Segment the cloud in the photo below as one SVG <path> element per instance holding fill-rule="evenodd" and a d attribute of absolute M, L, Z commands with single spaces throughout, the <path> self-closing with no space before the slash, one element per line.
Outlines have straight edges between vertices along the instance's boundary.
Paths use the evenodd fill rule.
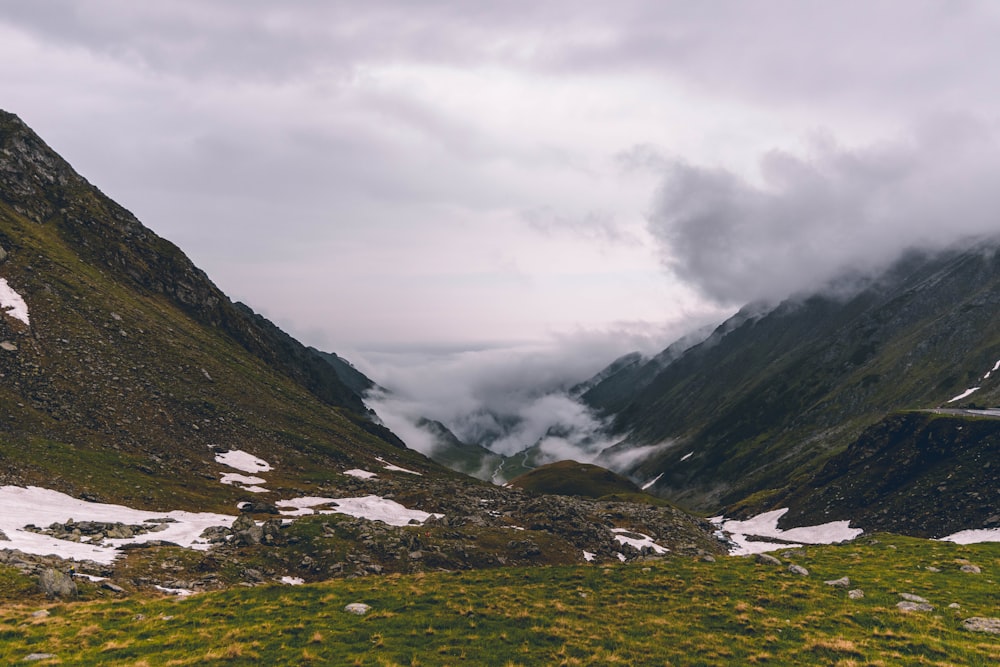
<path fill-rule="evenodd" d="M 539 444 L 543 461 L 553 461 L 568 458 L 589 462 L 618 439 L 606 430 L 606 424 L 585 406 L 567 394 L 566 389 L 593 376 L 617 356 L 639 349 L 653 354 L 687 331 L 692 322 L 679 322 L 670 326 L 624 325 L 617 329 L 564 334 L 543 343 L 455 351 L 439 350 L 424 351 L 364 352 L 346 355 L 364 372 L 390 392 L 369 397 L 368 403 L 394 432 L 398 433 L 409 446 L 429 454 L 437 444 L 432 436 L 415 425 L 422 417 L 443 423 L 464 442 L 480 444 L 498 453 L 509 456 Z M 708 317 L 706 313 L 692 319 L 699 323 Z"/>
<path fill-rule="evenodd" d="M 996 234 L 1000 195 L 994 176 L 1000 172 L 1000 149 L 995 128 L 968 116 L 942 116 L 921 124 L 907 139 L 854 148 L 837 145 L 829 139 L 818 139 L 802 155 L 776 149 L 762 156 L 759 163 L 759 184 L 726 169 L 700 167 L 677 161 L 669 166 L 652 206 L 648 228 L 660 244 L 662 262 L 674 274 L 696 286 L 705 295 L 725 304 L 780 299 L 794 293 L 815 290 L 845 273 L 870 273 L 888 264 L 909 248 L 938 249 L 968 238 Z"/>

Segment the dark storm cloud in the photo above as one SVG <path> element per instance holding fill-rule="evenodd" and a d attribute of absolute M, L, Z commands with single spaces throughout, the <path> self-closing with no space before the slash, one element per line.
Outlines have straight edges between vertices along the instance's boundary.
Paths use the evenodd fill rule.
<path fill-rule="evenodd" d="M 780 298 L 817 288 L 848 272 L 873 272 L 899 256 L 906 248 L 940 248 L 967 238 L 1000 233 L 1000 190 L 996 186 L 996 174 L 1000 173 L 1000 146 L 995 129 L 967 117 L 946 117 L 922 125 L 909 140 L 852 149 L 820 142 L 805 156 L 774 150 L 760 160 L 761 184 L 754 184 L 728 170 L 704 168 L 679 162 L 669 167 L 654 203 L 648 227 L 661 244 L 664 265 L 717 301 L 731 303 Z"/>

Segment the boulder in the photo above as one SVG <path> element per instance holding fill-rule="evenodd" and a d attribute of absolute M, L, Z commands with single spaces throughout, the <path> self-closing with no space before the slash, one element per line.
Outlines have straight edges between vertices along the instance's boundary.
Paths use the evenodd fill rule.
<path fill-rule="evenodd" d="M 41 591 L 50 597 L 69 597 L 76 596 L 78 592 L 78 588 L 71 576 L 53 568 L 50 568 L 43 571 L 39 577 L 38 584 Z"/>
<path fill-rule="evenodd" d="M 963 621 L 963 629 L 974 632 L 982 632 L 994 634 L 1000 634 L 1000 618 L 990 617 L 971 617 Z"/>

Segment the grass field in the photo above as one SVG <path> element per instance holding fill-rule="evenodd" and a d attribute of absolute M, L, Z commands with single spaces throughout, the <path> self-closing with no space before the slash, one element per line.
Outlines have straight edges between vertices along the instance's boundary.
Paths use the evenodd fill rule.
<path fill-rule="evenodd" d="M 775 552 L 784 565 L 759 564 L 752 558 L 726 557 L 713 562 L 676 558 L 631 565 L 527 568 L 373 577 L 300 586 L 241 587 L 182 599 L 136 596 L 120 599 L 52 603 L 38 596 L 9 569 L 0 576 L 0 662 L 13 665 L 33 653 L 55 655 L 32 664 L 113 665 L 303 665 L 724 665 L 743 664 L 874 665 L 992 665 L 1000 663 L 1000 636 L 966 631 L 961 622 L 971 616 L 1000 616 L 1000 544 L 960 545 L 877 534 L 848 544 Z M 935 606 L 932 612 L 905 612 L 896 608 L 901 593 L 919 594 Z M 849 599 L 848 590 L 823 583 L 844 576 L 865 593 L 862 599 Z M 344 612 L 345 604 L 368 603 L 372 610 L 364 617 Z M 808 568 L 808 577 L 788 571 L 789 562 Z M 968 562 L 981 568 L 979 575 L 960 570 Z M 82 585 L 84 599 L 95 584 Z"/>

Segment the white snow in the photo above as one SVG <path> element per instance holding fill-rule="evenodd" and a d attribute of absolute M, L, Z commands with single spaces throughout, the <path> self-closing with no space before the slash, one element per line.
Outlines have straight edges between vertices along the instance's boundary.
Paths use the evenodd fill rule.
<path fill-rule="evenodd" d="M 249 473 L 257 473 L 270 471 L 272 468 L 270 464 L 263 460 L 248 453 L 238 450 L 229 450 L 231 451 L 215 455 L 215 461 L 229 467 Z"/>
<path fill-rule="evenodd" d="M 352 469 L 350 470 L 346 470 L 343 474 L 363 479 L 367 479 L 377 477 L 376 473 L 371 472 L 361 469 Z"/>
<path fill-rule="evenodd" d="M 588 552 L 584 550 L 583 552 L 583 556 L 584 560 L 588 562 L 592 562 L 595 558 L 596 554 L 589 552 Z"/>
<path fill-rule="evenodd" d="M 621 543 L 630 545 L 639 550 L 645 547 L 650 547 L 655 553 L 660 554 L 666 553 L 669 550 L 655 543 L 651 537 L 628 529 L 617 528 L 613 530 L 616 539 Z M 639 538 L 627 537 L 626 533 L 639 536 Z"/>
<path fill-rule="evenodd" d="M 377 456 L 377 460 L 381 463 L 383 463 L 383 468 L 387 470 L 394 471 L 403 472 L 419 476 L 422 476 L 422 473 L 403 468 L 389 463 L 383 459 Z"/>
<path fill-rule="evenodd" d="M 642 490 L 646 490 L 654 485 L 665 473 L 662 473 L 641 487 Z"/>
<path fill-rule="evenodd" d="M 154 585 L 154 587 L 162 592 L 180 597 L 187 597 L 193 595 L 194 591 L 189 589 L 179 588 L 170 588 L 157 585 Z"/>
<path fill-rule="evenodd" d="M 778 519 L 789 511 L 787 507 L 761 514 L 743 521 L 729 520 L 719 517 L 715 521 L 737 546 L 731 553 L 735 555 L 744 555 L 797 547 L 806 544 L 826 544 L 853 539 L 863 533 L 861 529 L 850 528 L 849 521 L 836 521 L 814 526 L 801 527 L 784 530 L 777 527 Z M 778 543 L 752 540 L 750 536 L 755 536 L 779 539 L 784 542 Z"/>
<path fill-rule="evenodd" d="M 121 553 L 117 548 L 125 544 L 162 540 L 195 549 L 207 550 L 210 546 L 198 538 L 206 528 L 213 526 L 231 526 L 236 517 L 210 513 L 195 513 L 183 511 L 153 512 L 132 509 L 124 506 L 89 502 L 73 498 L 59 492 L 37 487 L 2 486 L 0 490 L 0 528 L 10 540 L 0 543 L 0 547 L 19 550 L 36 555 L 56 555 L 67 559 L 88 560 L 109 564 Z M 120 522 L 130 524 L 143 524 L 147 519 L 170 518 L 176 522 L 163 524 L 166 529 L 125 539 L 107 539 L 100 545 L 64 540 L 23 530 L 24 526 L 31 524 L 44 528 L 53 523 L 64 523 L 71 519 L 81 521 Z"/>
<path fill-rule="evenodd" d="M 681 457 L 680 461 L 682 461 L 682 462 L 690 458 L 694 453 L 693 451 Z"/>
<path fill-rule="evenodd" d="M 619 552 L 615 552 L 618 559 L 622 562 L 626 562 L 627 559 L 626 559 L 625 555 Z"/>
<path fill-rule="evenodd" d="M 967 397 L 981 388 L 979 387 L 974 387 L 966 390 L 962 393 L 947 401 L 947 403 L 952 403 Z"/>
<path fill-rule="evenodd" d="M 990 529 L 980 529 L 964 530 L 939 539 L 942 541 L 950 541 L 959 544 L 970 544 L 986 542 L 1000 542 L 1000 528 L 994 528 Z"/>
<path fill-rule="evenodd" d="M 277 501 L 279 507 L 292 508 L 281 512 L 287 516 L 302 516 L 317 513 L 322 514 L 339 513 L 370 520 L 377 520 L 393 526 L 404 526 L 415 520 L 422 523 L 432 516 L 439 517 L 444 515 L 409 509 L 394 501 L 374 495 L 364 497 L 339 499 L 318 497 L 307 497 Z"/>
<path fill-rule="evenodd" d="M 285 576 L 280 578 L 280 582 L 289 585 L 302 585 L 305 583 L 303 579 L 298 577 Z"/>
<path fill-rule="evenodd" d="M 104 577 L 82 573 L 73 572 L 73 576 L 74 576 L 86 579 L 92 582 L 97 582 L 106 581 L 108 577 Z"/>
<path fill-rule="evenodd" d="M 226 473 L 222 475 L 220 482 L 224 484 L 231 485 L 237 484 L 246 485 L 262 484 L 267 482 L 262 478 L 244 475 L 237 473 Z"/>
<path fill-rule="evenodd" d="M 21 295 L 11 288 L 6 279 L 0 277 L 0 311 L 4 312 L 8 315 L 21 321 L 25 324 L 30 326 L 29 314 L 28 307 Z"/>
<path fill-rule="evenodd" d="M 992 369 L 986 373 L 983 377 L 984 380 L 989 378 L 992 374 L 1000 370 L 1000 360 L 998 360 Z"/>

